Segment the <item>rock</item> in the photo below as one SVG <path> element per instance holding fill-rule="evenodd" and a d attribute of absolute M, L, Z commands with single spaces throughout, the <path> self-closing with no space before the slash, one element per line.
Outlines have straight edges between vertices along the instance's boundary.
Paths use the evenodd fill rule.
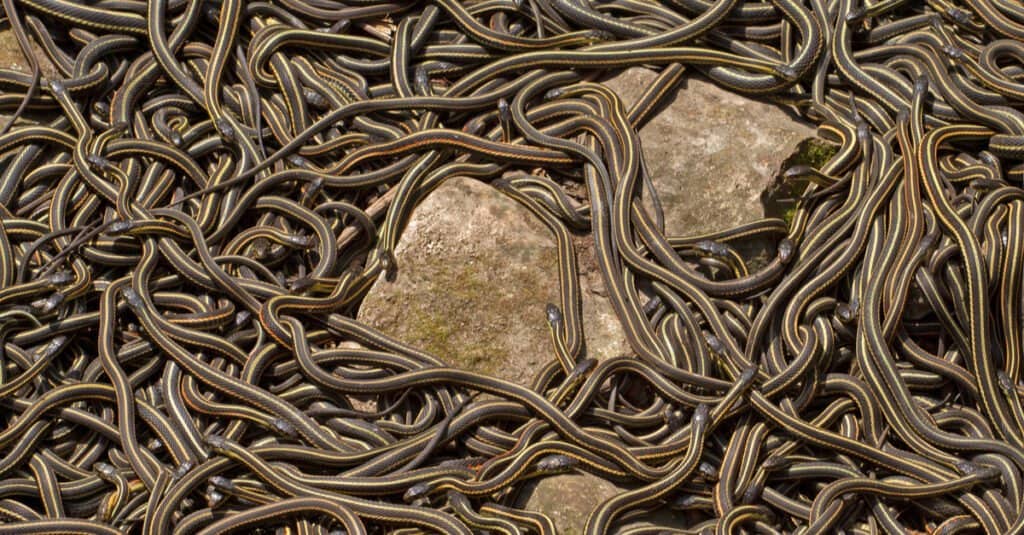
<path fill-rule="evenodd" d="M 21 51 L 14 32 L 9 29 L 0 31 L 0 68 L 13 70 L 26 73 L 31 73 L 31 67 Z M 57 77 L 59 73 L 54 65 L 47 57 L 42 49 L 35 42 L 31 40 L 35 58 L 39 63 L 42 78 L 50 78 Z"/>
<path fill-rule="evenodd" d="M 574 473 L 548 477 L 529 483 L 524 489 L 517 502 L 518 507 L 548 515 L 552 519 L 559 535 L 576 535 L 583 534 L 587 519 L 591 512 L 601 504 L 614 496 L 627 490 L 613 483 L 588 473 Z M 684 528 L 695 523 L 682 513 L 662 508 L 637 517 L 616 522 L 616 527 L 640 527 L 659 526 L 675 528 Z"/>
<path fill-rule="evenodd" d="M 559 302 L 556 246 L 552 233 L 526 209 L 491 186 L 469 178 L 453 177 L 442 184 L 417 206 L 395 250 L 399 275 L 392 283 L 382 277 L 373 285 L 362 305 L 357 319 L 441 358 L 453 366 L 492 375 L 527 385 L 543 365 L 555 358 L 545 315 L 545 304 Z M 600 295 L 600 275 L 588 272 L 588 252 L 587 238 L 578 240 L 584 324 L 588 357 L 605 358 L 631 352 L 610 303 Z"/>
<path fill-rule="evenodd" d="M 25 73 L 31 73 L 31 67 L 21 51 L 14 32 L 10 29 L 0 30 L 0 69 L 7 69 Z M 46 56 L 42 49 L 32 40 L 32 48 L 40 66 L 41 78 L 41 84 L 43 79 L 59 77 L 59 73 L 54 65 Z M 9 112 L 0 114 L 0 127 L 6 126 L 9 121 L 13 110 Z M 37 88 L 37 94 L 45 90 L 41 88 Z M 30 111 L 25 115 L 31 115 Z"/>
<path fill-rule="evenodd" d="M 616 485 L 608 481 L 586 473 L 560 475 L 544 478 L 527 485 L 518 505 L 523 509 L 542 513 L 548 515 L 554 523 L 560 535 L 574 535 L 583 533 L 589 513 L 602 503 L 623 491 Z"/>
<path fill-rule="evenodd" d="M 764 217 L 760 194 L 771 184 L 781 164 L 794 150 L 800 141 L 814 134 L 814 129 L 794 119 L 779 107 L 732 93 L 698 77 L 692 76 L 685 79 L 672 101 L 641 129 L 640 138 L 647 168 L 664 208 L 666 234 L 670 236 L 687 236 L 721 230 Z M 658 75 L 653 71 L 639 67 L 630 69 L 605 82 L 629 106 Z"/>

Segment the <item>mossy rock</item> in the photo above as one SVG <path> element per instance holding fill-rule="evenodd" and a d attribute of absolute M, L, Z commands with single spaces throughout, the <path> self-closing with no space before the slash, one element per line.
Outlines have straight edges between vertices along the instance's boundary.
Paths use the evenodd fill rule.
<path fill-rule="evenodd" d="M 808 184 L 806 178 L 785 178 L 785 171 L 797 166 L 808 166 L 819 170 L 839 151 L 839 146 L 817 138 L 807 138 L 800 142 L 795 151 L 784 160 L 776 176 L 774 183 L 762 193 L 762 202 L 765 216 L 781 218 L 789 225 L 795 215 L 797 208 L 796 200 L 803 194 Z"/>

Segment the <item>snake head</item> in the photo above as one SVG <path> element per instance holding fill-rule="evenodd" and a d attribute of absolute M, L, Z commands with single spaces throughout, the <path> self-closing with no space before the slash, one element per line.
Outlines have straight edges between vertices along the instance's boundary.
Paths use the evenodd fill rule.
<path fill-rule="evenodd" d="M 85 157 L 87 162 L 91 168 L 97 171 L 105 171 L 113 167 L 113 165 L 111 161 L 103 156 L 98 154 L 89 154 Z"/>
<path fill-rule="evenodd" d="M 709 348 L 713 352 L 716 354 L 721 355 L 725 353 L 725 347 L 722 341 L 718 337 L 713 334 L 705 332 L 705 340 Z"/>
<path fill-rule="evenodd" d="M 148 440 L 146 444 L 146 448 L 151 451 L 155 452 L 163 449 L 164 443 L 159 439 L 154 437 Z"/>
<path fill-rule="evenodd" d="M 290 438 L 295 438 L 299 435 L 296 429 L 290 422 L 280 418 L 275 418 L 271 423 L 272 428 L 281 435 Z"/>
<path fill-rule="evenodd" d="M 467 508 L 471 507 L 470 503 L 467 497 L 463 494 L 454 490 L 449 490 L 446 494 L 447 500 L 455 505 L 460 507 Z"/>
<path fill-rule="evenodd" d="M 814 168 L 808 165 L 802 164 L 799 165 L 795 165 L 785 170 L 782 174 L 782 178 L 787 180 L 814 174 Z"/>
<path fill-rule="evenodd" d="M 511 119 L 511 113 L 510 106 L 508 102 L 505 98 L 500 98 L 497 103 L 498 114 L 501 119 L 506 121 Z"/>
<path fill-rule="evenodd" d="M 545 307 L 546 318 L 548 322 L 553 328 L 560 325 L 564 319 L 561 312 L 557 306 L 548 302 Z"/>
<path fill-rule="evenodd" d="M 858 304 L 855 299 L 848 303 L 839 303 L 836 307 L 835 312 L 840 321 L 844 323 L 849 323 L 856 319 L 858 312 Z"/>
<path fill-rule="evenodd" d="M 587 374 L 597 366 L 598 362 L 596 358 L 585 358 L 578 362 L 571 372 L 569 379 L 579 378 Z"/>
<path fill-rule="evenodd" d="M 218 435 L 211 435 L 213 434 L 204 436 L 204 442 L 214 451 L 218 453 L 225 453 L 230 447 L 228 440 L 222 436 Z"/>
<path fill-rule="evenodd" d="M 871 141 L 871 137 L 870 128 L 868 124 L 862 120 L 858 120 L 856 127 L 856 135 L 859 142 L 863 145 L 869 145 Z"/>
<path fill-rule="evenodd" d="M 1015 386 L 1013 382 L 1005 371 L 1000 369 L 996 373 L 997 378 L 997 382 L 1000 388 L 1005 392 L 1011 392 L 1014 390 Z"/>
<path fill-rule="evenodd" d="M 670 507 L 675 510 L 684 510 L 703 507 L 704 501 L 698 496 L 690 494 L 686 494 L 671 502 Z"/>
<path fill-rule="evenodd" d="M 771 455 L 763 461 L 761 465 L 762 469 L 769 471 L 777 470 L 787 466 L 792 463 L 787 457 L 780 455 Z"/>
<path fill-rule="evenodd" d="M 74 275 L 71 271 L 63 270 L 50 274 L 47 281 L 50 286 L 55 287 L 66 284 L 74 280 Z"/>
<path fill-rule="evenodd" d="M 65 295 L 60 292 L 55 292 L 45 298 L 39 299 L 32 302 L 31 305 L 38 313 L 43 314 L 49 313 L 62 303 L 64 301 Z"/>
<path fill-rule="evenodd" d="M 229 478 L 222 476 L 213 476 L 208 479 L 208 483 L 215 488 L 225 490 L 229 492 L 235 490 L 236 486 L 233 480 Z"/>
<path fill-rule="evenodd" d="M 981 465 L 967 460 L 961 460 L 963 461 L 958 461 L 953 465 L 956 467 L 956 471 L 961 472 L 961 474 L 965 476 L 969 476 L 976 473 L 981 469 Z"/>
<path fill-rule="evenodd" d="M 773 66 L 773 72 L 785 80 L 791 82 L 799 81 L 799 73 L 792 66 L 785 64 Z"/>
<path fill-rule="evenodd" d="M 925 74 L 916 78 L 914 84 L 913 93 L 915 96 L 920 95 L 922 96 L 927 93 L 929 86 L 929 80 Z"/>
<path fill-rule="evenodd" d="M 728 247 L 723 243 L 713 240 L 699 240 L 694 246 L 697 250 L 707 254 L 720 257 L 724 257 L 728 255 L 729 251 Z"/>
<path fill-rule="evenodd" d="M 97 462 L 93 464 L 93 469 L 99 477 L 105 481 L 111 482 L 116 480 L 118 475 L 117 469 L 113 466 L 104 462 Z"/>
<path fill-rule="evenodd" d="M 56 354 L 64 345 L 67 341 L 67 336 L 59 335 L 52 339 L 38 351 L 36 352 L 34 357 L 36 361 L 42 360 L 50 357 Z"/>
<path fill-rule="evenodd" d="M 418 500 L 426 498 L 426 497 L 432 489 L 431 484 L 424 482 L 420 482 L 410 487 L 403 495 L 403 500 L 407 503 L 412 503 Z"/>
<path fill-rule="evenodd" d="M 139 311 L 144 309 L 145 305 L 144 301 L 140 295 L 133 288 L 126 288 L 122 290 L 122 292 L 129 307 L 134 311 Z"/>
<path fill-rule="evenodd" d="M 503 177 L 492 180 L 490 183 L 491 186 L 503 192 L 514 192 L 515 189 L 510 180 L 510 179 Z"/>
<path fill-rule="evenodd" d="M 740 503 L 748 505 L 757 503 L 760 499 L 764 488 L 764 485 L 762 481 L 755 480 L 750 483 L 744 491 L 740 499 Z"/>
<path fill-rule="evenodd" d="M 972 17 L 971 12 L 954 6 L 947 7 L 946 14 L 955 22 L 964 25 L 970 23 Z"/>
<path fill-rule="evenodd" d="M 422 95 L 430 95 L 432 92 L 432 86 L 429 71 L 421 66 L 416 68 L 414 74 L 414 84 Z"/>
<path fill-rule="evenodd" d="M 867 10 L 864 6 L 859 6 L 852 9 L 846 14 L 845 18 L 845 22 L 849 25 L 856 24 L 864 20 L 867 14 Z"/>
<path fill-rule="evenodd" d="M 710 482 L 717 481 L 719 477 L 719 473 L 715 466 L 708 462 L 704 461 L 698 464 L 697 471 L 705 480 Z"/>
<path fill-rule="evenodd" d="M 696 408 L 692 416 L 692 421 L 693 425 L 706 424 L 710 419 L 710 408 L 708 404 L 704 403 L 700 403 Z"/>
<path fill-rule="evenodd" d="M 543 97 L 545 101 L 555 100 L 562 97 L 565 92 L 564 88 L 553 88 L 546 91 Z"/>
<path fill-rule="evenodd" d="M 599 29 L 588 29 L 587 32 L 589 35 L 589 39 L 593 42 L 600 42 L 615 41 L 615 35 L 607 30 Z"/>
<path fill-rule="evenodd" d="M 224 141 L 230 143 L 237 141 L 237 133 L 234 127 L 228 119 L 223 117 L 220 117 L 215 120 L 214 124 L 219 134 Z"/>
<path fill-rule="evenodd" d="M 950 58 L 954 60 L 959 60 L 963 59 L 966 53 L 963 48 L 951 45 L 946 45 L 942 47 L 942 51 Z"/>
<path fill-rule="evenodd" d="M 51 92 L 55 95 L 62 95 L 66 96 L 68 92 L 65 84 L 61 80 L 55 79 L 51 79 L 48 85 Z"/>
<path fill-rule="evenodd" d="M 303 168 L 310 168 L 312 165 L 310 161 L 306 158 L 300 155 L 296 154 L 290 154 L 285 158 L 288 163 L 294 167 Z"/>
<path fill-rule="evenodd" d="M 206 501 L 208 507 L 212 509 L 216 508 L 220 505 L 226 500 L 226 496 L 215 488 L 208 488 L 205 494 Z"/>
<path fill-rule="evenodd" d="M 176 467 L 172 474 L 172 478 L 175 480 L 179 480 L 185 476 L 189 472 L 194 468 L 195 464 L 191 461 L 186 460 Z"/>
<path fill-rule="evenodd" d="M 184 144 L 184 140 L 180 133 L 174 130 L 170 130 L 167 134 L 168 139 L 174 146 L 180 147 Z"/>
<path fill-rule="evenodd" d="M 393 282 L 397 279 L 398 265 L 397 259 L 391 249 L 381 250 L 381 255 L 380 262 L 387 282 Z"/>
<path fill-rule="evenodd" d="M 536 466 L 537 470 L 546 474 L 554 474 L 567 472 L 575 467 L 579 463 L 576 459 L 563 454 L 546 455 L 537 461 Z"/>
<path fill-rule="evenodd" d="M 119 220 L 111 223 L 107 228 L 107 232 L 112 235 L 122 234 L 130 231 L 139 224 L 133 220 Z"/>
<path fill-rule="evenodd" d="M 738 377 L 736 381 L 739 384 L 743 385 L 744 388 L 748 388 L 753 382 L 756 377 L 758 369 L 757 365 L 752 365 L 745 368 Z"/>
<path fill-rule="evenodd" d="M 236 327 L 240 327 L 248 323 L 252 318 L 252 313 L 247 310 L 242 310 L 235 314 L 234 322 Z"/>
<path fill-rule="evenodd" d="M 666 406 L 662 414 L 662 418 L 671 431 L 675 431 L 679 429 L 683 426 L 683 414 L 681 411 L 670 406 Z"/>
<path fill-rule="evenodd" d="M 796 246 L 793 241 L 787 238 L 783 238 L 779 243 L 777 247 L 777 256 L 780 262 L 787 265 L 795 253 Z"/>
<path fill-rule="evenodd" d="M 289 244 L 294 245 L 299 248 L 306 249 L 313 247 L 314 241 L 311 236 L 301 235 L 297 235 L 289 234 L 286 238 L 286 240 Z"/>
<path fill-rule="evenodd" d="M 978 475 L 984 479 L 990 478 L 998 476 L 999 472 L 995 469 L 991 467 L 975 463 L 970 461 L 962 460 L 955 463 L 955 467 L 963 476 Z"/>

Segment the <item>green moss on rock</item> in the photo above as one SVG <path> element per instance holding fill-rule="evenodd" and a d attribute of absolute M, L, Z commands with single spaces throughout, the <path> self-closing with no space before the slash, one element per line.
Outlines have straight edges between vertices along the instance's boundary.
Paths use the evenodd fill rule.
<path fill-rule="evenodd" d="M 839 146 L 817 138 L 807 138 L 800 142 L 794 152 L 783 162 L 773 184 L 762 193 L 762 201 L 765 217 L 774 217 L 783 219 L 789 225 L 796 213 L 796 199 L 802 195 L 806 188 L 808 183 L 806 179 L 801 177 L 786 179 L 783 173 L 788 169 L 798 166 L 809 166 L 819 170 L 838 152 Z"/>

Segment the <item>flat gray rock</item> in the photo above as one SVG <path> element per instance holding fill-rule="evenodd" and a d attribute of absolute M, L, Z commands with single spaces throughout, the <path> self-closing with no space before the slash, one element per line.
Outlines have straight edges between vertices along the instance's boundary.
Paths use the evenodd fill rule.
<path fill-rule="evenodd" d="M 794 119 L 779 107 L 732 93 L 696 76 L 687 75 L 673 100 L 642 128 L 640 135 L 646 165 L 664 208 L 666 233 L 670 236 L 688 236 L 721 230 L 764 217 L 760 194 L 772 184 L 779 167 L 804 139 L 814 135 L 813 128 Z M 605 82 L 623 101 L 627 109 L 657 77 L 656 72 L 636 66 Z"/>
<path fill-rule="evenodd" d="M 394 282 L 378 279 L 363 302 L 358 319 L 419 348 L 432 353 L 454 366 L 495 376 L 527 385 L 541 367 L 555 358 L 545 315 L 545 304 L 559 302 L 556 245 L 552 233 L 525 208 L 487 184 L 469 178 L 455 177 L 448 179 L 417 206 L 395 250 L 399 274 Z M 580 261 L 584 329 L 589 356 L 600 359 L 631 352 L 610 303 L 601 294 L 600 274 L 588 272 L 586 242 L 576 251 Z"/>

